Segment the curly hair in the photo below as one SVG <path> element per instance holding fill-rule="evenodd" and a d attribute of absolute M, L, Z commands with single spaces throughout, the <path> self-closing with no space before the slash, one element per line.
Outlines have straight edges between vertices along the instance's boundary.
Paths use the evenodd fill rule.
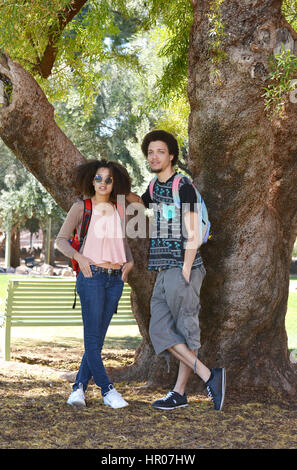
<path fill-rule="evenodd" d="M 75 170 L 75 186 L 78 195 L 90 197 L 95 196 L 95 192 L 93 184 L 93 180 L 99 168 L 108 168 L 113 178 L 113 188 L 110 197 L 111 201 L 116 201 L 118 195 L 126 195 L 130 193 L 131 189 L 131 179 L 126 169 L 120 164 L 118 162 L 105 160 L 106 159 L 98 160 L 94 159 L 80 165 Z"/>
<path fill-rule="evenodd" d="M 147 158 L 148 154 L 148 148 L 150 143 L 156 141 L 160 141 L 165 142 L 168 148 L 169 154 L 174 156 L 171 162 L 173 167 L 177 163 L 178 159 L 179 150 L 177 141 L 173 135 L 163 130 L 155 130 L 146 134 L 142 142 L 141 148 L 143 153 Z"/>

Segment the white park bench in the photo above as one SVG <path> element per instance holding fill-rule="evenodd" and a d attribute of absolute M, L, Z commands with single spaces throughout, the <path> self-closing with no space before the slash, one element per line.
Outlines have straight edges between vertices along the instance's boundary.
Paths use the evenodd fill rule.
<path fill-rule="evenodd" d="M 0 318 L 2 321 L 2 350 L 5 361 L 10 361 L 11 327 L 71 326 L 82 326 L 81 308 L 79 296 L 77 295 L 75 310 L 72 308 L 74 299 L 75 287 L 75 279 L 63 278 L 49 277 L 47 278 L 37 278 L 15 279 L 9 281 L 4 313 L 0 313 Z M 122 296 L 118 305 L 117 312 L 112 318 L 111 325 L 137 325 L 136 321 L 132 313 L 130 296 L 131 290 L 129 285 L 125 283 Z"/>

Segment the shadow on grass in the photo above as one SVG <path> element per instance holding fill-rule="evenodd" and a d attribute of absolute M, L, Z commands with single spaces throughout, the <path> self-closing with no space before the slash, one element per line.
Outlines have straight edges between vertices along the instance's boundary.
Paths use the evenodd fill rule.
<path fill-rule="evenodd" d="M 14 340 L 14 345 L 19 346 L 19 347 L 24 346 L 27 348 L 32 347 L 32 350 L 37 347 L 56 348 L 70 349 L 74 347 L 76 348 L 79 347 L 83 348 L 83 339 L 75 337 L 56 337 L 55 339 L 49 341 L 32 339 L 30 338 L 18 338 Z M 135 350 L 143 339 L 139 336 L 113 336 L 111 337 L 106 337 L 104 344 L 104 349 L 122 349 Z"/>
<path fill-rule="evenodd" d="M 123 337 L 106 337 L 104 344 L 104 349 L 125 349 L 134 350 L 138 347 L 142 340 L 142 339 L 143 338 L 139 337 L 121 336 Z"/>
<path fill-rule="evenodd" d="M 15 338 L 12 345 L 11 352 L 12 361 L 30 364 L 41 365 L 57 369 L 72 371 L 77 371 L 79 367 L 84 350 L 83 339 L 76 337 L 55 337 L 54 339 L 50 339 L 43 340 L 34 338 Z M 106 367 L 126 366 L 133 363 L 135 351 L 141 341 L 141 337 L 136 336 L 112 336 L 107 337 L 102 351 L 102 356 Z"/>

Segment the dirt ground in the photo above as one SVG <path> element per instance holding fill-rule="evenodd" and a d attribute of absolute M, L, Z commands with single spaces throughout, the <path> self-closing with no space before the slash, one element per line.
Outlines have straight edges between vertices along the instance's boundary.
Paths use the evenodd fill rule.
<path fill-rule="evenodd" d="M 152 409 L 151 402 L 163 396 L 168 390 L 147 388 L 144 383 L 117 383 L 116 387 L 130 404 L 127 408 L 114 410 L 104 405 L 100 393 L 95 385 L 90 385 L 86 394 L 87 408 L 71 407 L 65 403 L 71 390 L 71 383 L 65 379 L 64 371 L 75 372 L 79 365 L 83 346 L 80 341 L 59 342 L 55 344 L 29 339 L 17 339 L 12 347 L 12 361 L 0 363 L 0 392 L 1 396 L 0 419 L 0 449 L 180 449 L 297 449 L 297 400 L 283 398 L 275 394 L 269 395 L 253 390 L 247 390 L 239 395 L 228 388 L 223 412 L 216 412 L 207 394 L 188 395 L 189 407 L 166 412 Z M 134 350 L 125 348 L 125 343 L 116 348 L 107 342 L 103 356 L 107 366 L 118 366 L 133 362 Z"/>

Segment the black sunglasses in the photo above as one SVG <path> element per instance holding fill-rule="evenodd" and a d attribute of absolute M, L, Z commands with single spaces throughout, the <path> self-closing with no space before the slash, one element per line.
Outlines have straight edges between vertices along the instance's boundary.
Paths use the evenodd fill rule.
<path fill-rule="evenodd" d="M 108 185 L 112 184 L 113 180 L 114 179 L 110 176 L 107 176 L 104 181 Z M 94 178 L 95 182 L 99 183 L 103 181 L 103 177 L 100 175 L 96 175 Z"/>

